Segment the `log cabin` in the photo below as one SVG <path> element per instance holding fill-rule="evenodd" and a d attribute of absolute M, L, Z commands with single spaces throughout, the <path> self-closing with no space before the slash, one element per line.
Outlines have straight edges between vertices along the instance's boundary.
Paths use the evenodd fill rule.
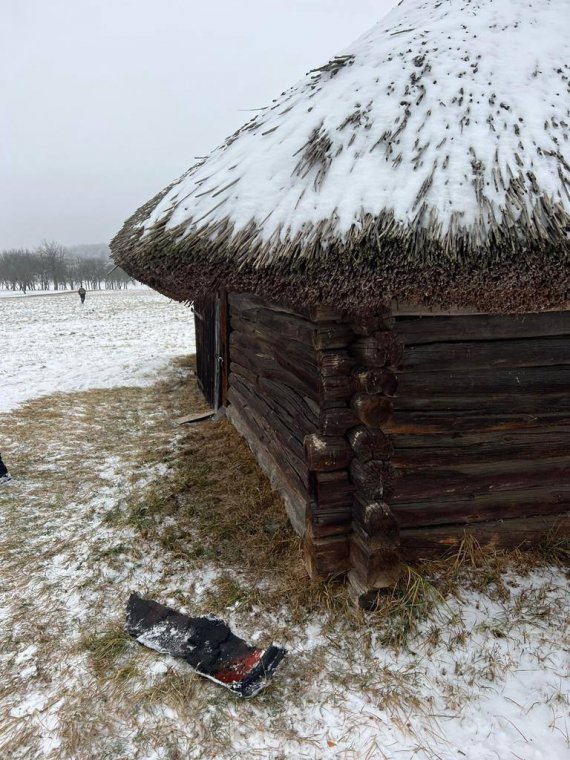
<path fill-rule="evenodd" d="M 112 242 L 114 261 L 138 280 L 195 308 L 198 380 L 213 408 L 221 407 L 246 440 L 281 497 L 294 529 L 303 535 L 307 567 L 313 576 L 347 576 L 355 602 L 365 605 L 397 579 L 400 563 L 451 550 L 469 533 L 481 544 L 516 548 L 570 533 L 570 279 L 570 7 L 567 0 L 404 0 L 388 16 L 332 60 L 315 69 L 133 215 Z"/>

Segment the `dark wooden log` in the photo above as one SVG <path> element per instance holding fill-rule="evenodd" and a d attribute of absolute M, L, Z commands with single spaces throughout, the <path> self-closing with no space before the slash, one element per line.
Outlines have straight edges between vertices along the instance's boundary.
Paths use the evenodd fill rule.
<path fill-rule="evenodd" d="M 345 574 L 349 569 L 349 538 L 344 535 L 319 538 L 306 534 L 304 545 L 304 555 L 308 572 L 311 578 L 329 578 Z"/>
<path fill-rule="evenodd" d="M 371 369 L 373 370 L 361 371 L 355 373 L 356 389 L 367 394 L 382 394 L 391 397 L 395 395 L 398 389 L 398 378 L 394 373 L 386 369 Z"/>
<path fill-rule="evenodd" d="M 559 514 L 570 509 L 570 488 L 568 484 L 545 483 L 544 485 L 509 491 L 492 491 L 449 497 L 440 497 L 425 501 L 392 504 L 393 514 L 402 528 L 426 526 L 435 526 L 445 524 L 470 524 L 491 520 L 528 517 L 539 515 Z"/>
<path fill-rule="evenodd" d="M 288 373 L 286 375 L 295 377 L 306 387 L 314 392 L 318 392 L 320 381 L 320 375 L 315 363 L 287 352 L 286 348 L 270 347 L 261 340 L 245 337 L 237 331 L 232 331 L 230 338 L 230 344 L 232 356 L 238 363 L 245 364 L 238 357 L 243 356 L 248 358 L 247 366 L 257 370 L 259 374 L 264 374 L 266 370 Z"/>
<path fill-rule="evenodd" d="M 317 512 L 322 513 L 335 511 L 346 511 L 351 512 L 353 503 L 353 496 L 355 488 L 354 484 L 350 480 L 348 471 L 343 470 L 332 472 L 312 472 L 310 476 L 310 491 L 314 499 L 313 509 Z"/>
<path fill-rule="evenodd" d="M 231 312 L 232 320 L 232 326 L 238 328 L 237 318 L 243 322 L 249 321 L 257 331 L 263 329 L 266 334 L 272 334 L 281 338 L 311 346 L 316 350 L 324 350 L 340 348 L 344 348 L 349 345 L 353 337 L 352 331 L 348 325 L 334 322 L 327 322 L 313 323 L 289 313 L 275 311 L 263 308 L 246 312 L 240 312 L 237 308 Z"/>
<path fill-rule="evenodd" d="M 368 590 L 388 588 L 394 585 L 398 581 L 400 566 L 400 553 L 398 545 L 394 542 L 378 534 L 372 538 L 356 528 L 350 540 L 350 564 L 361 584 L 366 586 Z"/>
<path fill-rule="evenodd" d="M 367 535 L 373 535 L 380 534 L 397 543 L 399 534 L 399 522 L 387 503 L 368 499 L 362 493 L 357 493 L 354 500 L 353 513 L 354 522 L 358 524 Z"/>
<path fill-rule="evenodd" d="M 344 312 L 332 306 L 323 304 L 311 305 L 298 305 L 292 306 L 281 303 L 275 303 L 258 297 L 251 294 L 240 294 L 232 293 L 230 297 L 233 305 L 243 311 L 254 311 L 260 308 L 268 309 L 277 313 L 290 314 L 313 322 L 332 321 L 342 321 L 344 318 Z"/>
<path fill-rule="evenodd" d="M 249 347 L 239 346 L 233 342 L 233 332 L 230 338 L 232 360 L 258 376 L 281 383 L 297 392 L 300 396 L 312 398 L 318 404 L 321 397 L 318 384 L 305 376 L 301 377 L 297 368 L 295 372 L 285 370 L 271 355 L 257 353 Z"/>
<path fill-rule="evenodd" d="M 482 434 L 492 432 L 502 432 L 506 433 L 521 430 L 537 430 L 551 427 L 566 426 L 570 425 L 570 416 L 567 412 L 536 414 L 496 414 L 444 412 L 414 411 L 399 410 L 397 414 L 383 422 L 381 426 L 383 431 L 390 434 L 410 436 L 416 435 L 429 436 L 450 436 L 456 434 Z"/>
<path fill-rule="evenodd" d="M 270 452 L 281 470 L 286 473 L 291 482 L 296 484 L 296 488 L 308 498 L 309 474 L 305 464 L 291 448 L 283 438 L 281 432 L 272 428 L 265 419 L 249 406 L 243 397 L 239 397 L 235 388 L 229 387 L 228 396 L 231 404 L 236 408 L 247 424 L 255 433 L 257 437 Z"/>
<path fill-rule="evenodd" d="M 545 337 L 516 340 L 469 342 L 454 342 L 426 344 L 407 347 L 405 354 L 405 370 L 440 372 L 445 369 L 454 370 L 463 369 L 471 371 L 493 368 L 542 367 L 556 365 L 570 365 L 569 341 L 567 337 Z"/>
<path fill-rule="evenodd" d="M 261 467 L 270 480 L 272 486 L 280 495 L 283 500 L 290 520 L 294 528 L 300 535 L 304 534 L 309 500 L 307 490 L 300 481 L 297 474 L 280 455 L 278 460 L 273 454 L 271 444 L 273 439 L 251 419 L 247 409 L 241 410 L 232 402 L 227 410 L 228 417 L 248 443 Z"/>
<path fill-rule="evenodd" d="M 278 351 L 286 351 L 288 355 L 299 361 L 305 361 L 315 366 L 315 350 L 310 341 L 293 340 L 271 326 L 255 321 L 250 321 L 242 316 L 233 315 L 231 321 L 232 333 L 235 333 L 234 337 L 247 342 L 248 345 L 255 344 L 271 353 Z"/>
<path fill-rule="evenodd" d="M 570 311 L 550 312 L 535 314 L 505 315 L 434 316 L 397 317 L 395 331 L 406 345 L 415 344 L 472 340 L 498 340 L 567 335 L 570 336 Z"/>
<path fill-rule="evenodd" d="M 346 431 L 360 423 L 352 408 L 346 406 L 337 408 L 323 409 L 320 414 L 318 426 L 319 432 L 324 435 L 344 435 Z"/>
<path fill-rule="evenodd" d="M 350 476 L 357 490 L 371 500 L 382 500 L 387 489 L 387 486 L 392 484 L 390 467 L 384 462 L 380 460 L 371 460 L 364 462 L 358 459 L 353 459 L 350 468 Z"/>
<path fill-rule="evenodd" d="M 353 318 L 350 323 L 352 329 L 356 335 L 363 336 L 369 336 L 381 331 L 389 331 L 393 329 L 396 323 L 396 319 L 388 311 L 385 314 L 366 317 Z"/>
<path fill-rule="evenodd" d="M 553 411 L 570 413 L 570 396 L 568 392 L 552 394 L 538 393 L 531 395 L 513 392 L 505 394 L 492 394 L 473 396 L 467 394 L 462 397 L 457 395 L 447 396 L 428 395 L 421 397 L 413 397 L 403 393 L 393 402 L 396 413 L 400 411 L 411 411 L 454 412 L 464 414 L 483 412 L 487 414 L 499 414 L 503 413 L 514 414 L 543 414 Z"/>
<path fill-rule="evenodd" d="M 408 396 L 416 397 L 449 396 L 463 397 L 490 396 L 497 394 L 553 394 L 565 392 L 570 388 L 570 365 L 556 365 L 558 366 L 505 369 L 498 368 L 473 370 L 469 368 L 456 370 L 445 370 L 424 372 L 403 370 L 398 376 L 398 395 L 404 398 Z"/>
<path fill-rule="evenodd" d="M 254 387 L 257 383 L 258 376 L 256 372 L 240 364 L 235 361 L 230 361 L 230 375 L 233 373 L 239 377 L 241 381 L 249 384 Z"/>
<path fill-rule="evenodd" d="M 391 440 L 383 432 L 378 429 L 374 429 L 360 425 L 349 430 L 347 437 L 350 444 L 358 459 L 362 462 L 366 462 L 373 459 L 387 460 L 392 456 L 394 449 Z"/>
<path fill-rule="evenodd" d="M 319 418 L 315 414 L 312 408 L 301 395 L 282 383 L 270 380 L 260 377 L 257 383 L 257 388 L 259 388 L 259 392 L 265 396 L 272 397 L 278 402 L 299 425 L 300 432 L 304 434 L 312 432 L 317 432 L 320 424 Z"/>
<path fill-rule="evenodd" d="M 341 470 L 347 468 L 354 455 L 351 448 L 345 438 L 324 436 L 314 434 L 305 436 L 305 450 L 307 465 L 310 470 L 318 472 L 327 472 L 337 470 Z"/>
<path fill-rule="evenodd" d="M 271 348 L 263 341 L 257 338 L 244 337 L 239 331 L 233 331 L 230 339 L 232 356 L 238 363 L 263 377 L 280 381 L 296 389 L 300 393 L 311 393 L 313 398 L 328 401 L 349 400 L 356 388 L 356 382 L 350 374 L 336 374 L 321 375 L 313 354 L 312 361 L 293 356 L 286 348 Z"/>
<path fill-rule="evenodd" d="M 384 332 L 379 332 L 369 337 L 364 337 L 359 339 L 350 346 L 350 350 L 359 365 L 366 368 L 398 367 L 402 364 L 403 356 L 403 347 L 395 333 L 389 331 Z"/>
<path fill-rule="evenodd" d="M 233 379 L 231 386 L 241 393 L 248 405 L 264 418 L 268 424 L 275 424 L 278 431 L 290 441 L 291 447 L 304 461 L 304 438 L 306 434 L 296 418 L 289 413 L 276 396 L 262 395 L 256 389 L 240 381 L 237 375 Z"/>
<path fill-rule="evenodd" d="M 393 413 L 393 403 L 387 398 L 380 395 L 372 395 L 360 393 L 353 396 L 351 403 L 352 408 L 359 420 L 365 425 L 372 428 L 381 428 L 391 417 Z"/>
<path fill-rule="evenodd" d="M 219 294 L 219 346 L 220 368 L 220 403 L 223 407 L 228 403 L 227 394 L 229 387 L 230 359 L 229 337 L 230 331 L 229 304 L 227 298 L 227 291 L 222 288 Z"/>
<path fill-rule="evenodd" d="M 496 433 L 488 433 L 480 435 L 462 435 L 455 437 L 446 437 L 435 442 L 433 436 L 418 436 L 421 440 L 410 443 L 411 436 L 396 436 L 393 439 L 396 450 L 391 460 L 395 467 L 401 470 L 416 470 L 421 467 L 430 469 L 459 467 L 464 471 L 472 471 L 493 463 L 517 460 L 524 460 L 532 462 L 555 458 L 570 458 L 570 428 L 562 432 L 546 430 L 538 432 L 516 431 L 510 434 Z"/>
<path fill-rule="evenodd" d="M 463 525 L 449 525 L 433 528 L 401 530 L 400 537 L 402 556 L 415 561 L 451 552 L 456 551 L 466 535 L 472 536 L 481 546 L 499 549 L 528 548 L 549 540 L 558 540 L 570 536 L 570 512 L 560 515 L 542 516 L 491 522 L 482 522 L 467 528 Z"/>
<path fill-rule="evenodd" d="M 314 515 L 311 512 L 310 521 L 307 525 L 306 532 L 311 534 L 312 538 L 321 538 L 337 536 L 347 536 L 351 534 L 352 530 L 350 514 L 341 516 L 335 514 L 328 518 L 328 516 Z"/>
<path fill-rule="evenodd" d="M 323 377 L 331 376 L 349 375 L 355 364 L 355 359 L 346 351 L 318 351 L 316 354 L 316 363 Z"/>
<path fill-rule="evenodd" d="M 510 431 L 483 432 L 475 431 L 460 432 L 452 431 L 446 433 L 442 431 L 437 435 L 417 433 L 406 434 L 402 433 L 391 434 L 390 438 L 397 451 L 414 448 L 420 449 L 427 448 L 436 450 L 440 448 L 475 448 L 482 444 L 486 444 L 497 447 L 524 444 L 550 439 L 554 442 L 559 438 L 561 442 L 567 439 L 570 434 L 570 420 L 568 424 L 552 425 L 541 428 L 518 429 Z"/>
<path fill-rule="evenodd" d="M 235 404 L 240 412 L 245 415 L 247 423 L 256 430 L 259 437 L 263 440 L 277 460 L 283 462 L 283 466 L 287 465 L 295 474 L 303 489 L 307 490 L 309 486 L 309 476 L 304 457 L 304 449 L 300 447 L 296 438 L 279 420 L 272 418 L 266 406 L 260 400 L 239 391 L 234 384 L 228 391 L 228 398 L 231 404 Z"/>
<path fill-rule="evenodd" d="M 344 375 L 341 374 L 337 375 L 322 376 L 318 387 L 320 395 L 323 401 L 348 401 L 353 395 L 358 387 L 354 377 L 349 374 Z"/>
<path fill-rule="evenodd" d="M 483 473 L 472 473 L 456 470 L 427 470 L 407 471 L 395 480 L 390 500 L 391 506 L 395 509 L 398 503 L 425 501 L 442 498 L 467 496 L 473 498 L 477 495 L 502 491 L 517 491 L 534 488 L 541 488 L 548 484 L 555 489 L 570 487 L 570 462 L 565 458 L 559 462 L 539 462 L 530 464 L 526 461 L 502 462 L 494 467 L 490 463 Z"/>

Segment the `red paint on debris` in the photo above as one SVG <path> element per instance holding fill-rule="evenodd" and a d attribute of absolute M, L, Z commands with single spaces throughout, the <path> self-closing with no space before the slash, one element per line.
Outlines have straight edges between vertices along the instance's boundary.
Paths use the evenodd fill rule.
<path fill-rule="evenodd" d="M 264 651 L 255 649 L 253 652 L 242 659 L 231 664 L 227 668 L 216 673 L 214 677 L 222 683 L 234 683 L 243 680 L 260 661 Z"/>

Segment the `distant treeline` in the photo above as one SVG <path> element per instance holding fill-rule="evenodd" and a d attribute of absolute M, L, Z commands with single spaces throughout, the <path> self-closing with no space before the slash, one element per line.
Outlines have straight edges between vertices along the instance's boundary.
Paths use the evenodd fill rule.
<path fill-rule="evenodd" d="M 75 249 L 69 249 L 57 243 L 45 241 L 34 251 L 23 249 L 11 249 L 0 252 L 0 289 L 19 290 L 24 292 L 38 290 L 72 290 L 82 286 L 88 289 L 126 289 L 134 280 L 121 269 L 114 267 L 106 246 L 79 246 Z"/>

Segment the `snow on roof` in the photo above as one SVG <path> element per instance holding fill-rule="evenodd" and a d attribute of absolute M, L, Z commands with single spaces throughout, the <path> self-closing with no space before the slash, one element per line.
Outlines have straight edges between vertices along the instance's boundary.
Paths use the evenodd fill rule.
<path fill-rule="evenodd" d="M 373 226 L 376 244 L 373 257 L 380 267 L 388 261 L 390 248 L 406 249 L 407 261 L 423 257 L 451 262 L 478 256 L 496 260 L 496 249 L 566 247 L 570 225 L 570 6 L 569 0 L 403 0 L 395 10 L 330 62 L 308 74 L 130 220 L 128 245 L 170 240 L 181 250 L 201 248 L 209 260 L 221 250 L 238 266 L 267 267 L 289 258 L 314 255 L 341 245 L 354 251 Z"/>

